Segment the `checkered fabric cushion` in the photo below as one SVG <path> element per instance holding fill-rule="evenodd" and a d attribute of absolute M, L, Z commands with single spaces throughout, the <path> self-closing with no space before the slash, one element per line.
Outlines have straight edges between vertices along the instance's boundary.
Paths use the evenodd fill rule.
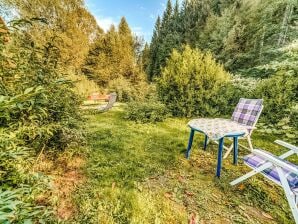
<path fill-rule="evenodd" d="M 242 125 L 253 126 L 257 119 L 259 114 L 261 111 L 263 100 L 261 99 L 247 99 L 241 98 L 234 111 L 231 119 L 236 122 L 242 124 Z"/>
<path fill-rule="evenodd" d="M 254 169 L 262 165 L 268 161 L 264 158 L 254 154 L 251 154 L 246 156 L 245 155 L 244 160 L 245 164 Z M 292 189 L 298 187 L 298 175 L 297 175 L 294 173 L 285 168 L 282 168 L 285 174 L 288 181 L 289 185 Z M 277 171 L 275 167 L 271 167 L 262 171 L 264 175 L 265 175 L 270 179 L 278 183 L 280 183 L 280 179 Z M 278 157 L 268 152 L 264 151 L 266 153 L 296 168 L 298 168 L 295 164 L 293 164 L 285 160 L 282 160 Z"/>

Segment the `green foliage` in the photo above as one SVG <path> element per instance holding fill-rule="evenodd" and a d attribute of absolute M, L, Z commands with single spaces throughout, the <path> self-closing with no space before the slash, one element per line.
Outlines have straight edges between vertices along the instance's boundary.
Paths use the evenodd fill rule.
<path fill-rule="evenodd" d="M 155 89 L 146 82 L 144 81 L 140 81 L 136 83 L 133 83 L 129 80 L 125 78 L 121 77 L 118 78 L 110 81 L 108 85 L 109 92 L 116 92 L 118 101 L 123 102 L 137 101 L 144 100 L 150 92 L 155 92 Z"/>
<path fill-rule="evenodd" d="M 77 94 L 85 99 L 93 93 L 97 92 L 101 93 L 103 91 L 93 80 L 89 80 L 86 76 L 82 75 L 70 75 L 69 78 L 71 80 L 74 82 L 74 89 Z"/>
<path fill-rule="evenodd" d="M 213 0 L 209 1 L 189 0 L 184 0 L 181 7 L 175 7 L 174 11 L 169 3 L 168 4 L 162 18 L 158 18 L 155 27 L 150 47 L 150 61 L 148 69 L 148 76 L 150 81 L 161 75 L 161 68 L 165 66 L 166 61 L 170 56 L 172 49 L 181 49 L 181 46 L 185 44 L 205 50 L 211 51 L 216 58 L 230 71 L 257 77 L 265 77 L 271 74 L 254 68 L 275 61 L 279 61 L 283 56 L 275 51 L 275 50 L 285 46 L 297 39 L 297 19 L 297 2 L 294 0 L 277 0 L 259 1 L 253 0 L 223 1 Z"/>
<path fill-rule="evenodd" d="M 12 190 L 0 191 L 0 222 L 4 224 L 13 223 L 24 223 L 28 224 L 36 222 L 40 223 L 44 223 L 49 220 L 48 217 L 50 215 L 43 206 L 35 206 L 29 202 L 24 202 L 22 199 L 29 196 L 26 195 L 30 194 L 30 189 L 27 188 L 29 187 L 25 187 L 17 190 Z"/>
<path fill-rule="evenodd" d="M 90 14 L 85 5 L 83 0 L 54 0 L 50 1 L 46 0 L 32 0 L 28 1 L 18 0 L 4 0 L 0 2 L 8 3 L 9 9 L 9 13 L 8 18 L 30 20 L 30 18 L 35 18 L 39 19 L 41 18 L 47 23 L 32 23 L 32 26 L 27 27 L 29 36 L 33 39 L 35 44 L 43 46 L 50 42 L 58 48 L 61 55 L 60 62 L 64 67 L 65 70 L 72 71 L 76 71 L 80 70 L 85 58 L 88 53 L 90 42 L 92 40 L 103 32 L 97 24 L 94 16 Z"/>
<path fill-rule="evenodd" d="M 202 116 L 215 115 L 220 111 L 218 103 L 218 95 L 220 90 L 227 82 L 230 78 L 230 75 L 224 69 L 222 65 L 216 63 L 211 54 L 212 53 L 204 53 L 197 49 L 192 49 L 187 45 L 181 53 L 175 50 L 173 52 L 165 67 L 162 71 L 162 75 L 158 82 L 158 91 L 161 99 L 175 116 L 193 116 L 198 115 Z"/>
<path fill-rule="evenodd" d="M 32 161 L 32 152 L 27 148 L 22 146 L 21 141 L 17 138 L 16 134 L 11 132 L 8 134 L 4 133 L 5 129 L 0 131 L 0 222 L 3 223 L 25 223 L 23 222 L 31 223 L 35 221 L 42 222 L 49 220 L 50 214 L 45 207 L 35 205 L 34 199 L 36 195 L 42 193 L 45 189 L 44 180 L 39 177 L 33 176 L 30 172 L 30 165 Z"/>
<path fill-rule="evenodd" d="M 117 30 L 113 25 L 108 32 L 97 37 L 90 49 L 87 57 L 86 58 L 84 66 L 82 67 L 82 71 L 89 79 L 93 80 L 101 86 L 105 87 L 108 85 L 109 81 L 120 78 L 124 78 L 136 83 L 139 79 L 140 73 L 137 69 L 135 62 L 135 40 L 125 18 L 123 17 L 120 22 Z"/>
<path fill-rule="evenodd" d="M 282 119 L 290 114 L 288 110 L 297 105 L 298 89 L 298 84 L 296 75 L 287 74 L 282 71 L 268 79 L 261 80 L 253 94 L 254 96 L 259 97 L 264 99 L 264 108 L 262 117 L 269 123 L 276 124 Z"/>
<path fill-rule="evenodd" d="M 148 101 L 135 101 L 128 103 L 127 108 L 126 118 L 130 120 L 142 123 L 152 123 L 164 121 L 168 116 L 169 114 L 167 109 L 165 105 L 157 101 L 150 99 L 146 100 Z"/>
<path fill-rule="evenodd" d="M 298 125 L 297 127 L 298 112 L 297 107 L 298 103 L 297 99 L 298 95 L 297 96 L 298 90 L 297 73 L 295 74 L 289 70 L 287 71 L 280 71 L 275 75 L 267 79 L 260 81 L 252 95 L 256 97 L 264 99 L 264 109 L 261 118 L 264 123 L 260 124 L 262 131 L 269 134 L 273 133 L 277 135 L 280 135 L 282 139 L 285 139 L 293 143 L 297 143 Z"/>
<path fill-rule="evenodd" d="M 12 22 L 13 26 L 5 35 L 10 39 L 2 38 L 0 33 L 0 104 L 0 185 L 1 199 L 0 205 L 1 221 L 8 219 L 7 223 L 15 223 L 41 221 L 46 211 L 40 207 L 35 206 L 34 196 L 37 191 L 45 190 L 45 186 L 41 186 L 42 178 L 34 176 L 30 170 L 32 165 L 32 160 L 36 153 L 45 150 L 63 150 L 78 144 L 82 141 L 82 135 L 78 128 L 80 117 L 78 110 L 80 99 L 73 90 L 73 83 L 66 78 L 68 69 L 64 67 L 64 63 L 61 59 L 63 55 L 60 48 L 56 46 L 57 42 L 53 40 L 42 45 L 32 36 L 28 33 L 35 22 L 40 23 L 40 19 L 35 21 L 23 20 Z"/>

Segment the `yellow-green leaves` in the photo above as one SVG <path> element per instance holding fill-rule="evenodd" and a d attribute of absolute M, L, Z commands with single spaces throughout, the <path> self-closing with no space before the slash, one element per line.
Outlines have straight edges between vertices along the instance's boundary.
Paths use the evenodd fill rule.
<path fill-rule="evenodd" d="M 220 88 L 224 84 L 230 79 L 230 74 L 224 70 L 223 66 L 215 61 L 210 52 L 205 53 L 198 49 L 193 49 L 186 45 L 181 53 L 176 50 L 174 50 L 168 61 L 166 66 L 162 70 L 162 75 L 158 82 L 159 92 L 162 100 L 168 104 L 174 115 L 182 115 L 186 116 L 199 115 L 209 115 L 215 113 L 214 109 L 213 102 L 217 97 L 216 95 Z"/>

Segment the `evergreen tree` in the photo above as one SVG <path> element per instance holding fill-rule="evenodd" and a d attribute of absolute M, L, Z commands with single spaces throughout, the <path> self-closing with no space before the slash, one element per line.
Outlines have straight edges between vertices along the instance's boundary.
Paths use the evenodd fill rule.
<path fill-rule="evenodd" d="M 142 69 L 143 71 L 147 71 L 148 69 L 148 68 L 150 61 L 150 48 L 148 44 L 149 43 L 145 43 L 145 45 L 141 55 L 141 61 Z"/>
<path fill-rule="evenodd" d="M 120 43 L 118 55 L 119 59 L 119 63 L 118 68 L 121 74 L 126 78 L 131 79 L 134 74 L 133 67 L 135 67 L 135 62 L 134 45 L 134 41 L 132 33 L 126 20 L 123 16 L 118 27 L 118 29 L 119 39 Z"/>
<path fill-rule="evenodd" d="M 297 23 L 298 8 L 294 0 L 271 0 L 265 1 L 245 0 L 184 0 L 181 7 L 176 3 L 173 10 L 171 3 L 168 1 L 159 29 L 158 37 L 155 29 L 150 47 L 150 61 L 148 69 L 148 77 L 151 80 L 160 75 L 160 69 L 164 66 L 169 55 L 173 49 L 181 49 L 182 44 L 187 44 L 193 47 L 197 47 L 204 50 L 209 50 L 214 54 L 216 59 L 222 62 L 228 70 L 247 75 L 258 76 L 262 76 L 258 69 L 251 69 L 263 64 L 266 64 L 280 56 L 271 53 L 276 49 L 285 46 L 296 39 L 298 35 Z"/>
<path fill-rule="evenodd" d="M 147 69 L 148 79 L 150 81 L 152 81 L 154 76 L 155 73 L 156 75 L 157 52 L 159 43 L 159 38 L 161 26 L 161 20 L 159 16 L 158 16 L 153 33 L 153 34 L 150 46 L 150 59 L 149 64 Z"/>
<path fill-rule="evenodd" d="M 137 67 L 135 49 L 135 40 L 130 29 L 128 24 L 125 18 L 123 16 L 118 26 L 118 30 L 113 24 L 110 28 L 107 33 L 100 35 L 96 40 L 89 51 L 88 55 L 86 58 L 85 63 L 82 69 L 82 72 L 91 79 L 98 83 L 100 86 L 107 87 L 108 83 L 112 80 L 120 78 L 124 78 L 132 82 L 137 82 L 139 79 L 139 72 Z"/>

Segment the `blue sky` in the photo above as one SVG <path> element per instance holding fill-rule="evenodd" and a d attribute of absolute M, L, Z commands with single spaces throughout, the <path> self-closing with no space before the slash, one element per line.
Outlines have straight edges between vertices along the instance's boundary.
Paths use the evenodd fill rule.
<path fill-rule="evenodd" d="M 157 16 L 162 14 L 165 8 L 167 0 L 86 0 L 86 4 L 88 8 L 91 12 L 96 18 L 99 24 L 105 31 L 113 24 L 117 25 L 119 22 L 122 16 L 125 16 L 129 25 L 133 32 L 137 35 L 143 36 L 145 40 L 149 42 L 151 39 L 152 33 Z"/>

